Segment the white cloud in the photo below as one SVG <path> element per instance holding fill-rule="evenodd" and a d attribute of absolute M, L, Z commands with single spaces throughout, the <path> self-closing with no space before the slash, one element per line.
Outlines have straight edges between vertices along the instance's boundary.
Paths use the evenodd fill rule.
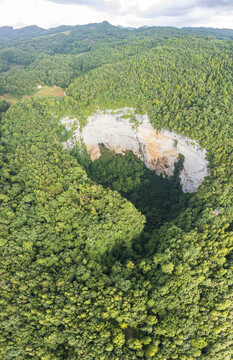
<path fill-rule="evenodd" d="M 15 27 L 20 27 L 21 24 L 28 25 L 36 25 L 47 28 L 63 24 L 72 25 L 89 23 L 90 22 L 100 22 L 106 19 L 105 14 L 83 5 L 78 6 L 74 5 L 63 5 L 57 4 L 44 0 L 23 0 L 19 1 L 15 0 L 8 0 L 4 4 L 0 3 L 0 12 L 2 15 L 0 21 L 0 26 L 11 25 Z"/>
<path fill-rule="evenodd" d="M 115 25 L 130 26 L 154 25 L 189 26 L 199 26 L 224 27 L 233 28 L 233 0 L 165 0 L 96 0 L 0 0 L 0 14 L 1 12 L 0 26 L 10 25 L 16 27 L 20 27 L 28 25 L 36 25 L 47 28 L 64 24 L 67 25 L 86 24 L 92 22 L 100 22 L 106 20 Z"/>

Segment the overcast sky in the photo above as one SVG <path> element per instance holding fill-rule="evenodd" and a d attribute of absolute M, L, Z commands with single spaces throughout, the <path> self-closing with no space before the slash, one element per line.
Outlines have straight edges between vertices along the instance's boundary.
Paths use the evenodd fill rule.
<path fill-rule="evenodd" d="M 17 28 L 29 25 L 37 25 L 46 28 L 58 26 L 63 24 L 68 25 L 86 24 L 93 22 L 100 22 L 106 20 L 115 25 L 138 27 L 144 25 L 149 25 L 153 26 L 160 25 L 167 26 L 167 25 L 180 27 L 187 26 L 200 26 L 222 28 L 229 28 L 233 29 L 233 0 L 0 0 L 0 26 L 4 26 L 9 25 Z"/>

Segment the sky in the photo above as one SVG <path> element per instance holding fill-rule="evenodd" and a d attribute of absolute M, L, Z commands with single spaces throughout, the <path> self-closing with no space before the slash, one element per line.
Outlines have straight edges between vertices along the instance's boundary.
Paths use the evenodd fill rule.
<path fill-rule="evenodd" d="M 30 25 L 36 25 L 45 28 L 55 27 L 61 25 L 71 25 L 86 24 L 96 22 L 101 22 L 105 20 L 114 25 L 119 25 L 127 27 L 139 27 L 144 25 L 151 26 L 174 26 L 178 27 L 195 26 L 199 26 L 221 28 L 229 28 L 233 29 L 233 0 L 0 0 L 0 26 L 12 26 L 15 28 L 19 28 Z"/>

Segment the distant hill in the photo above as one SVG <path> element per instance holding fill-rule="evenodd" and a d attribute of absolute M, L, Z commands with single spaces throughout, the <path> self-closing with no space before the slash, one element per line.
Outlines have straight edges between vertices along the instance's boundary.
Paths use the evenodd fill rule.
<path fill-rule="evenodd" d="M 37 26 L 33 25 L 32 26 L 22 27 L 24 28 L 15 29 L 12 27 L 8 26 L 0 27 L 0 39 L 9 40 L 14 40 L 27 38 L 31 38 L 37 36 L 44 35 L 42 34 L 46 33 L 46 30 Z"/>
<path fill-rule="evenodd" d="M 99 31 L 106 31 L 111 30 L 111 36 L 114 30 L 115 35 L 123 31 L 128 34 L 133 33 L 138 33 L 143 32 L 143 34 L 147 33 L 148 35 L 152 33 L 158 36 L 167 37 L 190 35 L 195 36 L 207 36 L 219 39 L 233 39 L 233 29 L 222 29 L 199 27 L 187 27 L 179 28 L 167 26 L 148 26 L 144 25 L 139 28 L 128 27 L 124 27 L 120 25 L 115 26 L 106 21 L 99 23 L 92 23 L 84 25 L 77 25 L 73 26 L 67 25 L 63 25 L 48 29 L 44 29 L 35 25 L 24 27 L 19 29 L 15 29 L 11 26 L 0 27 L 0 45 L 6 45 L 15 40 L 28 40 L 37 37 L 55 35 L 69 31 L 75 34 L 88 32 Z"/>
<path fill-rule="evenodd" d="M 37 37 L 49 35 L 53 34 L 57 34 L 69 31 L 93 31 L 101 29 L 105 29 L 109 28 L 118 30 L 118 27 L 112 25 L 106 21 L 100 23 L 92 23 L 85 25 L 77 25 L 73 26 L 67 25 L 62 25 L 54 28 L 46 29 L 41 28 L 35 25 L 25 27 L 17 29 L 15 29 L 11 26 L 6 26 L 0 27 L 0 40 L 1 42 L 5 41 L 7 43 L 10 41 L 18 40 L 31 39 Z M 120 27 L 123 29 L 128 30 L 129 28 Z"/>
<path fill-rule="evenodd" d="M 186 31 L 191 34 L 197 34 L 207 36 L 207 35 L 210 36 L 214 37 L 218 39 L 222 39 L 227 38 L 233 39 L 233 29 L 220 29 L 214 28 L 198 27 L 192 28 L 194 27 L 185 27 L 181 29 L 184 31 Z"/>

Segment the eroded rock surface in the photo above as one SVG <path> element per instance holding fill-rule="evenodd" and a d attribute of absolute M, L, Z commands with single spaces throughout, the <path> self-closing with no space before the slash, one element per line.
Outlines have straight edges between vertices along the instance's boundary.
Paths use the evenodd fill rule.
<path fill-rule="evenodd" d="M 88 119 L 87 125 L 81 129 L 77 123 L 77 129 L 73 132 L 73 137 L 65 145 L 71 148 L 76 141 L 81 141 L 86 145 L 87 151 L 90 153 L 92 161 L 101 156 L 99 145 L 102 144 L 109 149 L 122 154 L 127 150 L 130 150 L 141 159 L 150 170 L 155 170 L 158 175 L 162 174 L 170 176 L 173 174 L 177 160 L 180 154 L 184 155 L 184 167 L 180 174 L 181 185 L 184 192 L 195 192 L 204 179 L 204 177 L 208 175 L 206 155 L 206 150 L 201 148 L 196 141 L 180 136 L 175 133 L 164 130 L 160 132 L 156 131 L 152 126 L 147 115 L 141 115 L 135 114 L 132 108 L 125 108 L 114 111 L 110 110 L 104 111 L 99 111 Z M 71 129 L 76 120 L 68 117 L 61 120 L 67 129 Z M 135 120 L 137 125 L 135 127 Z"/>

